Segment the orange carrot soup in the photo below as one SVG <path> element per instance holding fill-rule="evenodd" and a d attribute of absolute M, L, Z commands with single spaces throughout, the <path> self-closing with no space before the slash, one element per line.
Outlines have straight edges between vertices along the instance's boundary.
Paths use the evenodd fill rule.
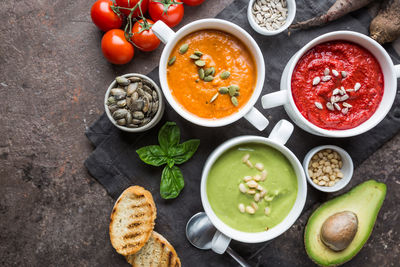
<path fill-rule="evenodd" d="M 257 68 L 253 57 L 248 48 L 237 38 L 225 32 L 214 30 L 201 30 L 188 35 L 178 42 L 172 51 L 168 61 L 167 72 L 167 79 L 169 87 L 173 96 L 180 105 L 189 112 L 202 118 L 215 119 L 226 117 L 236 112 L 248 102 L 252 95 L 256 84 L 257 74 Z"/>

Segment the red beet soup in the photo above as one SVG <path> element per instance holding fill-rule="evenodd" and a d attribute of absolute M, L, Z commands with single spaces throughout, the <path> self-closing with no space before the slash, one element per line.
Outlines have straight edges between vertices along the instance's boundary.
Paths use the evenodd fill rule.
<path fill-rule="evenodd" d="M 360 125 L 371 117 L 377 109 L 382 99 L 384 88 L 384 79 L 382 71 L 378 62 L 374 56 L 366 49 L 354 43 L 343 41 L 335 41 L 320 44 L 312 48 L 301 57 L 294 69 L 291 82 L 292 94 L 297 108 L 306 119 L 318 127 L 329 130 L 344 130 L 353 128 Z"/>

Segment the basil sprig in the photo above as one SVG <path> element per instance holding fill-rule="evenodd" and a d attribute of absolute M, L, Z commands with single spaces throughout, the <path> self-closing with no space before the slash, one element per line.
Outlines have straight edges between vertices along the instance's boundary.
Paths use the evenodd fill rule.
<path fill-rule="evenodd" d="M 159 130 L 158 139 L 159 145 L 153 145 L 140 148 L 136 151 L 138 154 L 141 160 L 147 164 L 154 166 L 161 166 L 165 164 L 161 177 L 160 190 L 161 197 L 165 199 L 172 199 L 177 197 L 184 186 L 184 179 L 181 170 L 174 164 L 181 164 L 189 160 L 197 150 L 201 140 L 195 139 L 189 140 L 180 144 L 180 130 L 175 122 L 168 122 Z"/>

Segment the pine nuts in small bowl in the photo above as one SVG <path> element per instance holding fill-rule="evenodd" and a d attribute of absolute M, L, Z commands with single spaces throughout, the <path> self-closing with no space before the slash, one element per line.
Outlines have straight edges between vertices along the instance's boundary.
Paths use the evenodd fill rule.
<path fill-rule="evenodd" d="M 250 0 L 249 2 L 247 14 L 248 20 L 252 28 L 257 32 L 263 35 L 271 36 L 276 35 L 282 32 L 288 28 L 292 23 L 294 19 L 296 12 L 296 4 L 295 0 Z"/>
<path fill-rule="evenodd" d="M 308 182 L 315 188 L 324 192 L 335 192 L 340 190 L 346 186 L 352 178 L 353 172 L 353 163 L 351 157 L 346 151 L 339 147 L 330 145 L 316 147 L 309 151 L 305 157 L 303 163 L 303 167 L 305 171 Z"/>

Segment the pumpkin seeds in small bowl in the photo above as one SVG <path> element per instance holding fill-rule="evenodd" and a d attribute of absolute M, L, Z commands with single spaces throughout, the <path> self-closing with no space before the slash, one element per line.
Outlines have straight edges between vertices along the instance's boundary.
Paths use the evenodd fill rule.
<path fill-rule="evenodd" d="M 132 73 L 117 77 L 110 85 L 105 95 L 104 105 L 107 116 L 112 123 L 118 128 L 127 132 L 142 132 L 150 129 L 156 125 L 160 120 L 164 112 L 165 106 L 161 91 L 157 84 L 147 76 L 140 74 Z"/>

